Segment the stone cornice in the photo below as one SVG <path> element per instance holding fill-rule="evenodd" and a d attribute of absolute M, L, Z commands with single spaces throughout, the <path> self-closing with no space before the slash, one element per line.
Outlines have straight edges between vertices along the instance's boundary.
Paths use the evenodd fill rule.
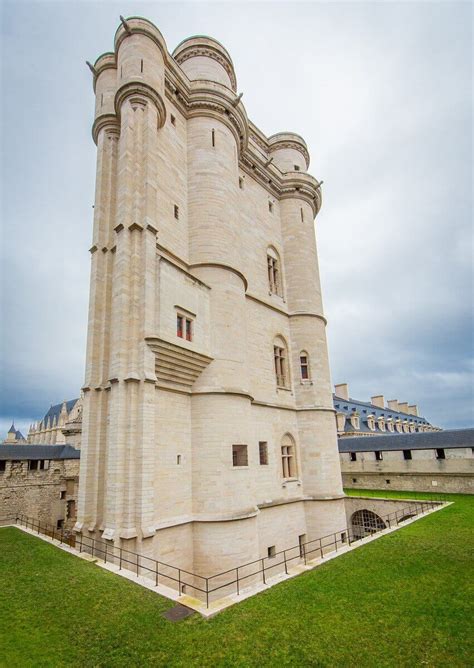
<path fill-rule="evenodd" d="M 187 39 L 174 50 L 173 55 L 176 62 L 180 65 L 191 57 L 201 56 L 211 58 L 220 64 L 226 72 L 231 82 L 232 90 L 237 91 L 237 82 L 232 62 L 230 57 L 222 46 L 214 41 L 204 37 L 201 44 L 192 42 L 194 38 L 190 38 L 190 43 L 186 45 Z"/>
<path fill-rule="evenodd" d="M 92 129 L 92 136 L 96 145 L 98 142 L 98 138 L 101 130 L 105 129 L 106 131 L 111 133 L 118 137 L 120 133 L 120 125 L 116 115 L 112 114 L 103 114 L 105 115 L 98 116 L 95 120 Z"/>

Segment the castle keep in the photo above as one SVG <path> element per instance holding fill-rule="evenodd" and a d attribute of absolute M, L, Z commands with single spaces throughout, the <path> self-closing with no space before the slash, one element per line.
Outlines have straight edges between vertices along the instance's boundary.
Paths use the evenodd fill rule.
<path fill-rule="evenodd" d="M 267 556 L 280 549 L 343 529 L 346 525 L 313 220 L 321 207 L 320 183 L 308 174 L 309 154 L 303 138 L 288 131 L 267 137 L 248 119 L 229 54 L 215 39 L 199 36 L 184 40 L 170 56 L 160 31 L 144 18 L 123 19 L 115 37 L 115 51 L 100 56 L 92 68 L 96 101 L 93 137 L 97 147 L 97 177 L 91 257 L 92 261 L 77 530 L 204 575 Z"/>

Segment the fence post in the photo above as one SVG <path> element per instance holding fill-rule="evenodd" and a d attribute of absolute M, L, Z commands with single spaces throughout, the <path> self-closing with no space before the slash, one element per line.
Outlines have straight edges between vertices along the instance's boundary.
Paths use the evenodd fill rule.
<path fill-rule="evenodd" d="M 181 595 L 181 571 L 182 570 L 178 569 L 178 594 Z"/>
<path fill-rule="evenodd" d="M 107 542 L 105 542 L 105 563 L 107 563 Z"/>
<path fill-rule="evenodd" d="M 319 540 L 320 545 L 320 549 L 321 559 L 322 559 L 324 555 L 323 554 L 322 546 L 321 537 Z"/>
<path fill-rule="evenodd" d="M 264 558 L 261 559 L 262 565 L 262 569 L 263 583 L 266 584 L 265 573 Z"/>
<path fill-rule="evenodd" d="M 80 554 L 82 551 L 82 546 L 83 536 L 81 531 L 80 536 Z"/>
<path fill-rule="evenodd" d="M 39 535 L 40 531 L 40 521 L 38 521 L 38 530 L 37 532 Z"/>
<path fill-rule="evenodd" d="M 137 552 L 137 578 L 139 575 L 139 556 L 140 556 Z"/>
<path fill-rule="evenodd" d="M 306 566 L 307 562 L 306 547 L 304 543 L 302 545 L 303 556 L 304 560 L 304 563 Z"/>
<path fill-rule="evenodd" d="M 208 582 L 209 578 L 207 576 L 206 579 L 206 608 L 209 608 L 209 586 Z"/>
<path fill-rule="evenodd" d="M 334 534 L 335 546 L 335 550 L 337 553 L 337 534 Z"/>
<path fill-rule="evenodd" d="M 95 538 L 92 538 L 92 553 L 91 555 L 93 558 L 94 554 L 95 542 Z"/>
<path fill-rule="evenodd" d="M 62 545 L 63 539 L 63 528 L 61 525 L 61 539 L 60 541 Z"/>
<path fill-rule="evenodd" d="M 159 570 L 159 566 L 158 561 L 155 562 L 156 566 L 156 571 L 155 586 L 158 586 Z"/>
<path fill-rule="evenodd" d="M 236 577 L 237 595 L 241 594 L 240 593 L 239 588 L 239 579 L 238 566 L 236 569 Z"/>
<path fill-rule="evenodd" d="M 120 550 L 119 563 L 119 570 L 123 569 L 122 568 L 122 547 L 120 547 L 119 550 Z"/>
<path fill-rule="evenodd" d="M 286 550 L 283 551 L 284 557 L 284 563 L 285 569 L 285 573 L 288 574 L 287 564 L 286 555 Z"/>

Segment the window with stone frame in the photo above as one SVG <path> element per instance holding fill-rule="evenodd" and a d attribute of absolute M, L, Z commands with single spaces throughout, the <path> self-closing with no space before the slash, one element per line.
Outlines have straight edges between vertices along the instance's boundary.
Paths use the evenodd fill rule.
<path fill-rule="evenodd" d="M 192 319 L 177 313 L 177 336 L 180 338 L 184 338 L 188 341 L 192 341 L 193 333 L 193 326 Z"/>
<path fill-rule="evenodd" d="M 248 466 L 248 449 L 247 445 L 243 444 L 233 444 L 232 447 L 232 456 L 233 466 L 237 467 L 242 466 Z"/>
<path fill-rule="evenodd" d="M 279 337 L 274 344 L 274 364 L 276 381 L 277 387 L 288 389 L 289 385 L 288 358 L 287 348 L 285 342 Z"/>
<path fill-rule="evenodd" d="M 295 445 L 293 438 L 287 433 L 283 438 L 281 444 L 282 473 L 283 479 L 291 479 L 297 476 Z"/>
<path fill-rule="evenodd" d="M 281 296 L 283 295 L 282 288 L 281 265 L 278 253 L 272 248 L 267 248 L 267 267 L 268 277 L 269 293 Z"/>
<path fill-rule="evenodd" d="M 299 359 L 300 363 L 300 368 L 301 380 L 305 381 L 306 380 L 310 380 L 311 377 L 310 372 L 309 354 L 305 351 L 301 351 Z"/>
<path fill-rule="evenodd" d="M 263 441 L 259 442 L 259 461 L 260 465 L 268 465 L 268 446 L 267 442 L 261 442 Z"/>

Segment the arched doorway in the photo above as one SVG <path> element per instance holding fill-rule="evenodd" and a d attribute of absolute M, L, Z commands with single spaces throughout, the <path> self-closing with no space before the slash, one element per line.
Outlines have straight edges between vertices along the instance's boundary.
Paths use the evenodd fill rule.
<path fill-rule="evenodd" d="M 373 534 L 386 528 L 384 521 L 375 513 L 366 509 L 356 511 L 352 516 L 351 521 L 354 540 L 357 540 Z"/>

